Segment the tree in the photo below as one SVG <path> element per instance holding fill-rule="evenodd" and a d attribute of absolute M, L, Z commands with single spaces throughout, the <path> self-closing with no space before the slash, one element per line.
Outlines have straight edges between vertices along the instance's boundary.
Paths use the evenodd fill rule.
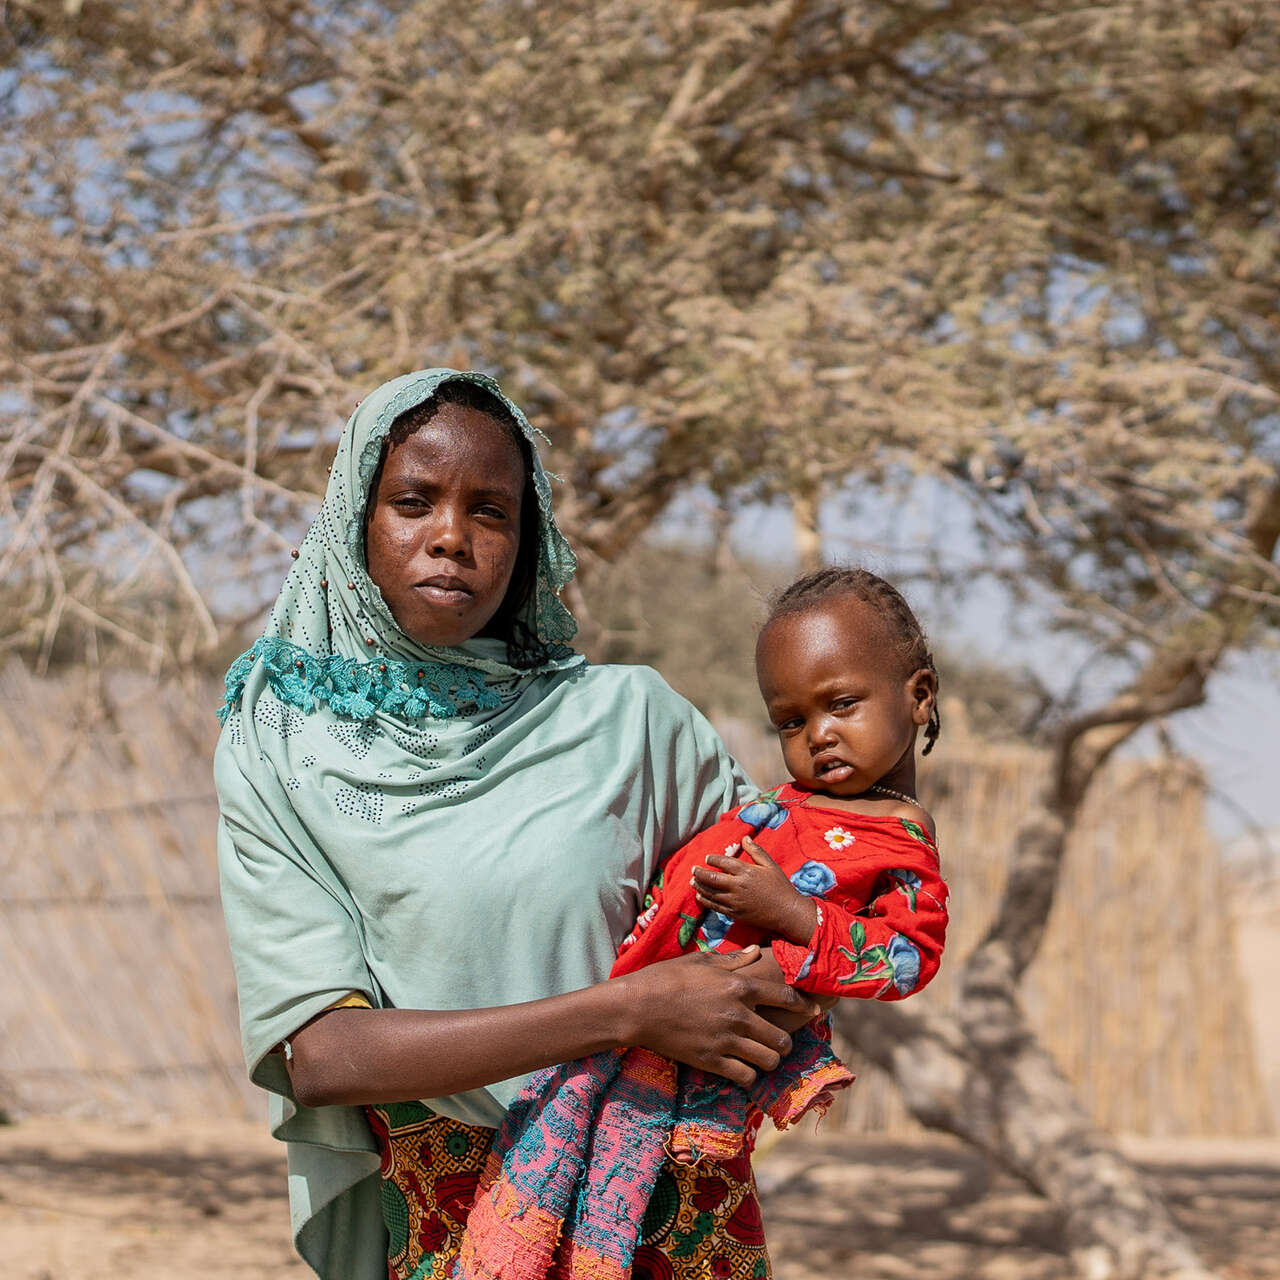
<path fill-rule="evenodd" d="M 1257 491 L 1243 527 L 1259 555 L 1251 586 L 1238 581 L 1217 587 L 1203 605 L 1188 604 L 1162 641 L 1150 645 L 1145 663 L 1124 686 L 1100 702 L 1066 717 L 1047 734 L 1053 759 L 1041 796 L 1015 835 L 1007 880 L 991 928 L 964 964 L 957 1016 L 923 1016 L 903 1006 L 842 1007 L 838 1023 L 864 1054 L 896 1076 L 914 1114 L 929 1125 L 954 1132 L 990 1152 L 1051 1199 L 1064 1213 L 1065 1233 L 1083 1275 L 1139 1277 L 1172 1274 L 1190 1278 L 1209 1274 L 1132 1168 L 1092 1126 L 1055 1064 L 1033 1037 L 1018 999 L 1019 984 L 1044 935 L 1068 837 L 1092 780 L 1110 755 L 1142 726 L 1204 701 L 1207 680 L 1223 655 L 1243 643 L 1265 609 L 1270 565 L 1280 531 L 1280 482 L 1274 480 Z M 1232 587 L 1256 592 L 1257 599 L 1242 598 Z"/>
<path fill-rule="evenodd" d="M 1068 708 L 1057 728 L 1059 769 L 1019 853 L 1036 894 L 1025 918 L 1005 915 L 971 964 L 967 1018 L 949 1029 L 892 1023 L 893 1044 L 931 1045 L 953 1075 L 987 1043 L 1047 1073 L 1021 1035 L 1013 991 L 1052 891 L 1061 836 L 1094 769 L 1140 721 L 1194 701 L 1219 657 L 1274 624 L 1277 342 L 1275 169 L 1280 36 L 1266 0 L 1142 0 L 1072 7 L 1047 0 L 760 4 L 488 3 L 466 22 L 439 0 L 323 5 L 308 0 L 198 0 L 190 6 L 13 0 L 3 13 L 4 241 L 0 246 L 0 323 L 13 390 L 0 404 L 5 641 L 50 656 L 60 635 L 128 644 L 156 663 L 190 657 L 258 608 L 285 546 L 314 503 L 338 426 L 364 388 L 408 367 L 442 361 L 492 368 L 550 431 L 565 484 L 565 518 L 590 567 L 614 559 L 687 485 L 706 485 L 721 502 L 790 494 L 803 514 L 837 483 L 881 485 L 924 472 L 967 495 L 997 571 L 1054 592 L 1064 621 L 1140 674 L 1110 702 Z M 988 1092 L 979 1139 L 1055 1197 L 1070 1191 L 1025 1155 L 1011 1093 Z M 1070 1211 L 1071 1230 L 1118 1276 L 1135 1266 L 1110 1223 Z M 1130 1216 L 1152 1240 L 1148 1274 L 1187 1256 L 1148 1201 Z M 935 1088 L 937 1119 L 958 1108 Z"/>

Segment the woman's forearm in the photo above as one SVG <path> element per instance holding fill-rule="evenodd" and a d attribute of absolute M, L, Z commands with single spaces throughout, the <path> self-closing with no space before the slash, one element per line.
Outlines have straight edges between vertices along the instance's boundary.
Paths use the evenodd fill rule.
<path fill-rule="evenodd" d="M 601 985 L 529 1003 L 475 1010 L 445 1011 L 345 1008 L 328 1011 L 299 1030 L 291 1040 L 291 1074 L 297 1099 L 306 1105 L 371 1104 L 451 1095 L 620 1045 L 627 1039 L 625 1002 Z"/>
<path fill-rule="evenodd" d="M 772 957 L 753 947 L 734 955 L 697 955 L 666 961 L 592 987 L 526 1003 L 476 1010 L 448 1011 L 337 1009 L 323 1013 L 292 1035 L 290 1071 L 297 1100 L 305 1105 L 366 1104 L 436 1097 L 462 1092 L 607 1049 L 639 1045 L 745 1085 L 752 1084 L 758 1070 L 772 1070 L 790 1047 L 790 1037 L 756 1012 L 757 1005 L 812 1017 L 818 1008 L 809 997 L 786 986 Z"/>

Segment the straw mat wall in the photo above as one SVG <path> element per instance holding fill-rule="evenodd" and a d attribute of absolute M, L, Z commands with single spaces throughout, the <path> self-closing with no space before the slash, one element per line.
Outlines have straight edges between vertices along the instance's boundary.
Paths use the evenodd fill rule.
<path fill-rule="evenodd" d="M 208 761 L 217 728 L 207 684 L 193 696 L 175 689 L 160 691 L 144 677 L 113 681 L 101 698 L 84 676 L 37 682 L 15 664 L 0 673 L 0 984 L 0 1104 L 17 1114 L 62 1112 L 142 1119 L 151 1115 L 260 1114 L 261 1107 L 241 1068 L 233 981 L 217 896 L 212 840 L 216 815 Z"/>
<path fill-rule="evenodd" d="M 243 1080 L 231 973 L 216 898 L 213 840 L 216 813 L 209 774 L 217 695 L 211 687 L 158 689 L 144 678 L 115 679 L 99 699 L 80 675 L 38 682 L 15 665 L 0 673 L 0 1026 L 0 1104 L 17 1113 L 70 1112 L 139 1119 L 155 1115 L 262 1114 L 261 1100 Z M 1101 779 L 1071 850 L 1055 917 L 1026 991 L 1029 1012 L 1102 1125 L 1148 1134 L 1242 1134 L 1267 1131 L 1217 854 L 1202 828 L 1200 779 L 1186 765 L 1126 763 Z M 924 787 L 936 815 L 953 898 L 952 957 L 961 957 L 985 928 L 999 891 L 1010 836 L 1036 789 L 1043 761 L 1034 751 L 966 742 L 952 721 Z M 868 1070 L 849 1095 L 845 1125 L 894 1131 L 911 1125 L 890 1084 Z M 776 757 L 735 725 L 723 729 L 758 778 L 776 775 Z M 954 996 L 955 963 L 918 1000 L 944 1004 Z"/>

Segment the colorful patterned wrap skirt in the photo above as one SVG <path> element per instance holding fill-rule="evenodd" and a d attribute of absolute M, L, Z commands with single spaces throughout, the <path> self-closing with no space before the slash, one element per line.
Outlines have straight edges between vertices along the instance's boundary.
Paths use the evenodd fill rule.
<path fill-rule="evenodd" d="M 383 1215 L 389 1232 L 388 1280 L 447 1280 L 495 1131 L 441 1117 L 419 1102 L 366 1107 L 381 1153 Z M 724 1162 L 701 1161 L 696 1167 L 666 1161 L 643 1219 L 632 1274 L 633 1280 L 769 1280 L 771 1272 L 749 1154 Z"/>

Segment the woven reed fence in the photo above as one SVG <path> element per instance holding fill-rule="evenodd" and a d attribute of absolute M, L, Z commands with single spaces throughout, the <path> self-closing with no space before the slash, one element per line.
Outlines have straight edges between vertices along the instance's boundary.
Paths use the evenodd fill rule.
<path fill-rule="evenodd" d="M 15 664 L 0 673 L 0 1078 L 0 1105 L 17 1114 L 60 1112 L 142 1120 L 153 1116 L 261 1113 L 240 1060 L 234 987 L 217 894 L 213 849 L 216 812 L 208 763 L 217 726 L 210 709 L 212 690 L 159 689 L 143 677 L 113 680 L 105 691 L 90 686 L 87 675 L 37 681 Z"/>
<path fill-rule="evenodd" d="M 15 1113 L 89 1114 L 127 1120 L 160 1116 L 262 1114 L 261 1100 L 243 1078 L 231 972 L 217 903 L 213 839 L 216 812 L 209 774 L 216 693 L 209 687 L 159 689 L 142 677 L 114 679 L 105 690 L 90 689 L 85 675 L 38 681 L 14 664 L 0 673 L 0 1087 L 0 1104 Z M 1034 1020 L 1103 1126 L 1146 1134 L 1243 1134 L 1267 1131 L 1216 850 L 1203 831 L 1199 777 L 1186 765 L 1116 765 L 1097 786 L 1074 842 L 1050 933 L 1025 993 Z M 999 892 L 1010 835 L 1034 793 L 1043 761 L 1034 751 L 968 742 L 950 730 L 926 779 L 953 888 L 952 957 L 961 957 L 985 927 Z M 912 1127 L 890 1083 L 867 1069 L 834 1124 L 893 1132 Z M 775 756 L 738 726 L 725 725 L 726 736 L 760 778 L 776 775 Z M 954 997 L 955 964 L 917 999 L 944 1004 Z"/>

